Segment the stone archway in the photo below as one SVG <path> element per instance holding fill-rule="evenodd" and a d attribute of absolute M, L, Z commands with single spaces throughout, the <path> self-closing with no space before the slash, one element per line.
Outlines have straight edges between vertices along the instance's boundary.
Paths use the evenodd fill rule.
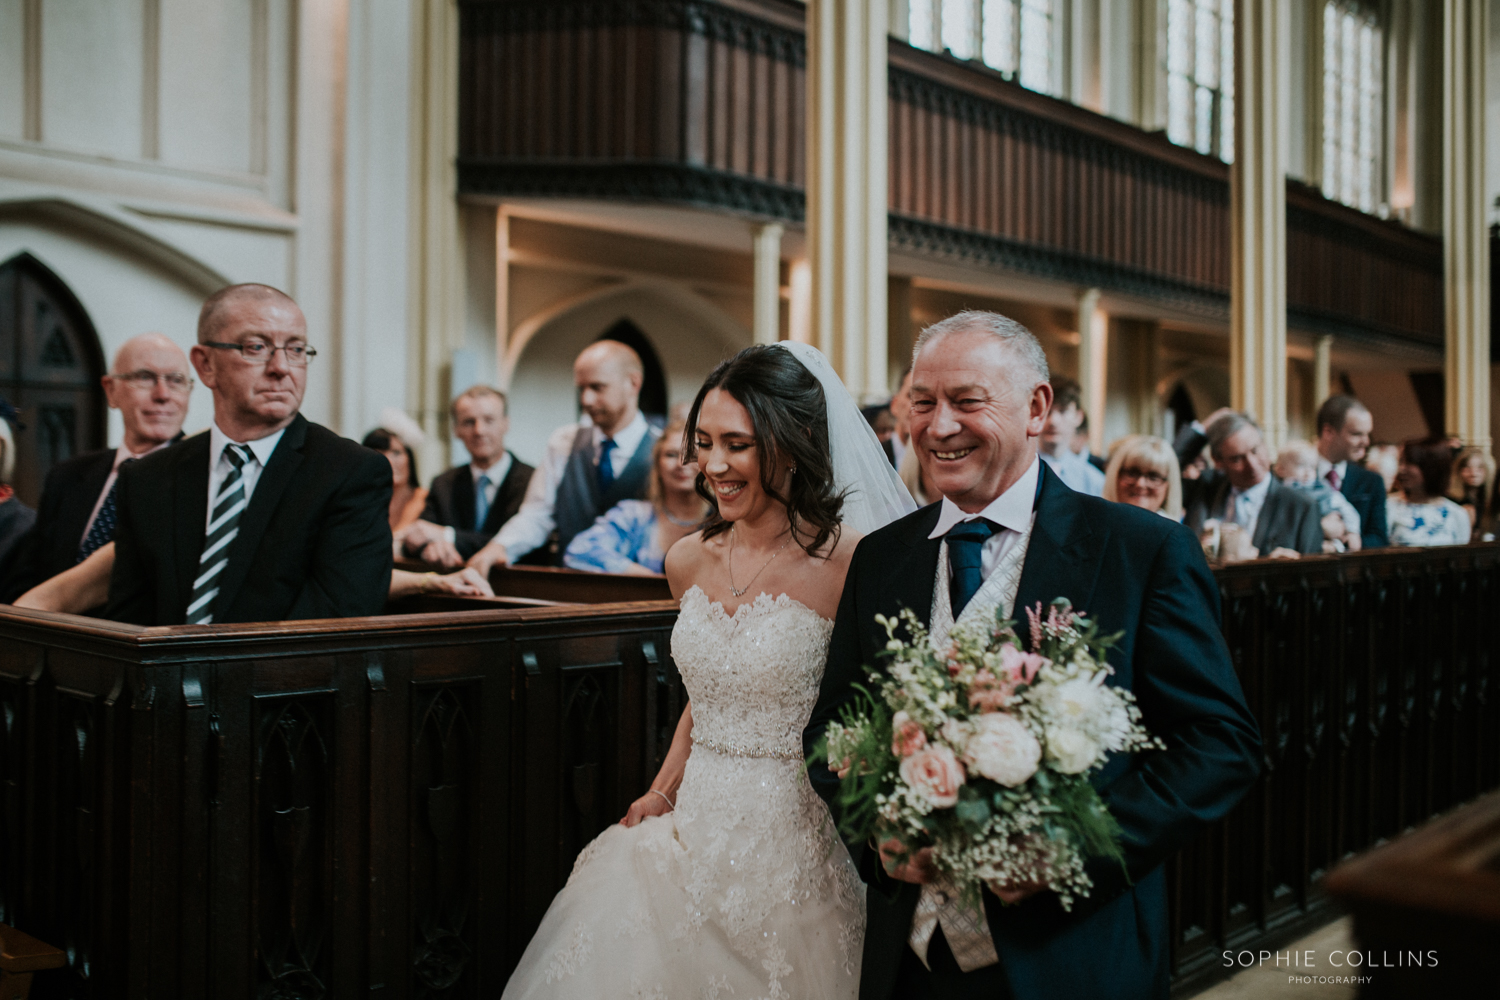
<path fill-rule="evenodd" d="M 52 466 L 75 455 L 104 446 L 106 405 L 100 381 L 106 370 L 100 340 L 86 311 L 65 283 L 32 255 L 22 252 L 0 265 L 0 396 L 9 400 L 20 412 L 27 429 L 17 436 L 17 460 L 14 485 L 23 502 L 35 507 L 44 480 Z"/>

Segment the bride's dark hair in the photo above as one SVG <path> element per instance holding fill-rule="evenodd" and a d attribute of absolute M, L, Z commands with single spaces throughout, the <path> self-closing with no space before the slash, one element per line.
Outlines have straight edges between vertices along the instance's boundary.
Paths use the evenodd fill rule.
<path fill-rule="evenodd" d="M 698 419 L 706 394 L 717 387 L 741 403 L 749 413 L 760 464 L 760 484 L 768 496 L 786 506 L 797 543 L 810 555 L 816 555 L 830 538 L 837 539 L 844 494 L 835 492 L 828 434 L 827 405 L 821 382 L 789 351 L 771 344 L 748 347 L 715 368 L 698 392 L 687 418 L 685 460 L 696 460 Z M 716 495 L 708 487 L 701 469 L 695 487 L 712 508 L 702 532 L 705 540 L 728 530 L 732 525 L 720 517 Z M 774 487 L 772 471 L 784 466 L 796 467 L 786 496 Z"/>

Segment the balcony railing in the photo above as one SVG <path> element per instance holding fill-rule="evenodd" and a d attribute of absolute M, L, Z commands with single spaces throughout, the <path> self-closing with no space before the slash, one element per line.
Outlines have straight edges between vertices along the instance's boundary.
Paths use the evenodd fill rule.
<path fill-rule="evenodd" d="M 697 205 L 750 216 L 800 221 L 803 212 L 806 104 L 804 6 L 784 0 L 461 0 L 459 190 L 466 195 L 587 197 Z M 890 231 L 892 246 L 1169 303 L 1213 318 L 1227 315 L 1230 243 L 1227 165 L 1086 109 L 1026 90 L 981 65 L 924 52 L 892 39 L 889 53 Z M 1314 190 L 1289 181 L 1287 254 L 1289 314 L 1294 326 L 1396 351 L 1441 347 L 1443 319 L 1441 241 L 1326 200 Z"/>

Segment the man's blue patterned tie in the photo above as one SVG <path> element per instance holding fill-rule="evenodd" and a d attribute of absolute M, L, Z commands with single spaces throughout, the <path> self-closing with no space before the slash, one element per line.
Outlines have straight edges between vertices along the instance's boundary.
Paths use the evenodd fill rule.
<path fill-rule="evenodd" d="M 473 530 L 477 532 L 482 532 L 489 512 L 490 503 L 487 490 L 490 482 L 488 475 L 480 474 L 475 483 L 475 516 Z"/>
<path fill-rule="evenodd" d="M 998 526 L 987 520 L 962 521 L 946 534 L 950 567 L 950 592 L 953 616 L 955 621 L 983 583 L 982 562 L 982 549 L 985 542 L 998 530 Z"/>
<path fill-rule="evenodd" d="M 613 438 L 605 438 L 601 444 L 598 471 L 598 486 L 601 494 L 606 493 L 616 480 L 612 461 L 612 453 L 617 446 Z"/>
<path fill-rule="evenodd" d="M 81 544 L 75 560 L 75 564 L 83 561 L 95 551 L 113 539 L 117 521 L 116 503 L 119 486 L 119 478 L 117 474 L 86 536 Z M 133 458 L 127 458 L 120 464 L 120 470 L 137 460 Z"/>

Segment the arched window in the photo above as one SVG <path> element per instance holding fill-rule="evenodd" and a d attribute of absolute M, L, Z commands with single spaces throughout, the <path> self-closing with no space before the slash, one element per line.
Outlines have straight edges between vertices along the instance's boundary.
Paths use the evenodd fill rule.
<path fill-rule="evenodd" d="M 1383 34 L 1376 12 L 1369 6 L 1349 0 L 1328 0 L 1323 7 L 1323 67 L 1322 190 L 1326 196 L 1367 212 L 1375 212 L 1381 207 L 1382 175 L 1380 155 L 1383 145 Z"/>
<path fill-rule="evenodd" d="M 1169 0 L 1167 7 L 1167 49 L 1166 58 L 1168 110 L 1167 134 L 1170 141 L 1231 162 L 1233 157 L 1234 99 L 1234 0 Z"/>
<path fill-rule="evenodd" d="M 912 46 L 938 52 L 946 50 L 958 59 L 978 59 L 1029 89 L 1050 94 L 1058 91 L 1053 57 L 1057 0 L 909 0 L 908 40 Z"/>

